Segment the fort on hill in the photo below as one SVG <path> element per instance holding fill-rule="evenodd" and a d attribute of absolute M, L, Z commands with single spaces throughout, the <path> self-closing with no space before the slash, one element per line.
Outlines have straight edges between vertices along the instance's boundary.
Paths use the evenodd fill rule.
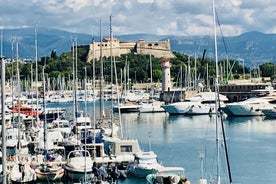
<path fill-rule="evenodd" d="M 155 57 L 160 58 L 175 58 L 175 55 L 172 53 L 169 40 L 161 41 L 149 41 L 139 40 L 136 42 L 120 42 L 118 39 L 114 38 L 112 40 L 112 48 L 111 46 L 111 42 L 110 38 L 105 38 L 100 42 L 92 42 L 89 46 L 89 52 L 87 58 L 87 62 L 88 62 L 92 61 L 93 57 L 93 53 L 95 59 L 99 59 L 100 58 L 101 50 L 101 43 L 102 45 L 102 56 L 105 57 L 110 57 L 111 53 L 111 47 L 112 49 L 112 55 L 115 56 L 119 56 L 119 57 L 123 54 L 135 53 L 139 54 L 148 55 L 150 54 Z"/>

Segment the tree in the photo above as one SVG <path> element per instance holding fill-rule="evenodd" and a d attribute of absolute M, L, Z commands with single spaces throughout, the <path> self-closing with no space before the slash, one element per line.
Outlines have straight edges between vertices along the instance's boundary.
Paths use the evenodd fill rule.
<path fill-rule="evenodd" d="M 58 55 L 57 57 L 57 54 L 55 50 L 52 50 L 51 53 L 51 58 L 56 59 L 57 59 Z"/>
<path fill-rule="evenodd" d="M 275 65 L 273 63 L 269 62 L 265 63 L 264 63 L 259 66 L 260 68 L 260 72 L 261 70 L 262 77 L 272 77 L 270 76 L 274 75 Z"/>

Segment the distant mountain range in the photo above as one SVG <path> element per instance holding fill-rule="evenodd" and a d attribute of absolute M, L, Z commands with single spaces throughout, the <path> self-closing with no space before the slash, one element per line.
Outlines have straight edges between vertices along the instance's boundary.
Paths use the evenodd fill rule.
<path fill-rule="evenodd" d="M 276 34 L 265 34 L 258 32 L 248 32 L 238 36 L 224 37 L 218 36 L 218 51 L 220 59 L 228 57 L 230 59 L 244 60 L 246 66 L 258 65 L 268 61 L 275 63 L 276 61 Z M 206 58 L 214 58 L 214 36 L 176 36 L 168 35 L 162 36 L 150 34 L 133 34 L 131 35 L 114 35 L 121 41 L 136 41 L 140 39 L 148 41 L 155 41 L 169 39 L 171 44 L 171 50 L 194 56 L 201 57 L 204 49 L 206 49 Z M 98 36 L 94 38 L 89 34 L 72 33 L 55 29 L 43 28 L 36 28 L 37 35 L 38 57 L 46 56 L 50 56 L 51 51 L 54 50 L 59 54 L 70 51 L 73 40 L 76 40 L 78 45 L 87 45 L 94 39 L 98 42 L 100 40 Z M 3 56 L 16 58 L 16 43 L 18 40 L 18 54 L 19 58 L 34 59 L 35 57 L 35 32 L 34 28 L 24 28 L 20 29 L 4 29 L 2 34 L 3 40 L 2 44 L 3 46 Z"/>

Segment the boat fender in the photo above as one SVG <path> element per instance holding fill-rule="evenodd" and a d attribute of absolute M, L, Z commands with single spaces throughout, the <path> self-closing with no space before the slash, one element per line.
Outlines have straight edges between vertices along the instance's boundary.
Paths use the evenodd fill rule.
<path fill-rule="evenodd" d="M 175 183 L 175 184 L 179 183 L 180 179 L 180 177 L 178 176 L 172 176 L 170 179 L 171 183 Z"/>
<path fill-rule="evenodd" d="M 10 161 L 14 161 L 14 157 L 10 155 L 9 155 L 7 160 Z"/>

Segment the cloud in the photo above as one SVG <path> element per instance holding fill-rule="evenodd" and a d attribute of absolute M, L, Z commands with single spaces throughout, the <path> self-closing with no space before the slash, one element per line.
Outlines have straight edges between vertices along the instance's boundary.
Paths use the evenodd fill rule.
<path fill-rule="evenodd" d="M 100 18 L 102 21 L 103 30 L 108 34 L 109 24 L 109 15 L 113 16 L 112 22 L 114 34 L 133 34 L 137 33 L 166 34 L 179 35 L 212 34 L 212 1 L 192 0 L 130 0 L 126 1 L 116 0 L 41 0 L 24 1 L 9 0 L 8 2 L 0 1 L 1 9 L 0 24 L 6 28 L 18 28 L 20 27 L 33 26 L 36 21 L 38 26 L 45 27 L 55 28 L 68 31 L 72 31 L 91 34 L 92 30 L 98 30 Z M 276 2 L 272 0 L 263 1 L 259 0 L 254 1 L 250 0 L 223 0 L 216 2 L 216 9 L 220 25 L 223 29 L 224 35 L 234 35 L 249 31 L 258 31 L 268 33 L 275 33 L 276 11 Z"/>
<path fill-rule="evenodd" d="M 138 3 L 153 3 L 155 1 L 153 0 L 137 0 Z"/>

